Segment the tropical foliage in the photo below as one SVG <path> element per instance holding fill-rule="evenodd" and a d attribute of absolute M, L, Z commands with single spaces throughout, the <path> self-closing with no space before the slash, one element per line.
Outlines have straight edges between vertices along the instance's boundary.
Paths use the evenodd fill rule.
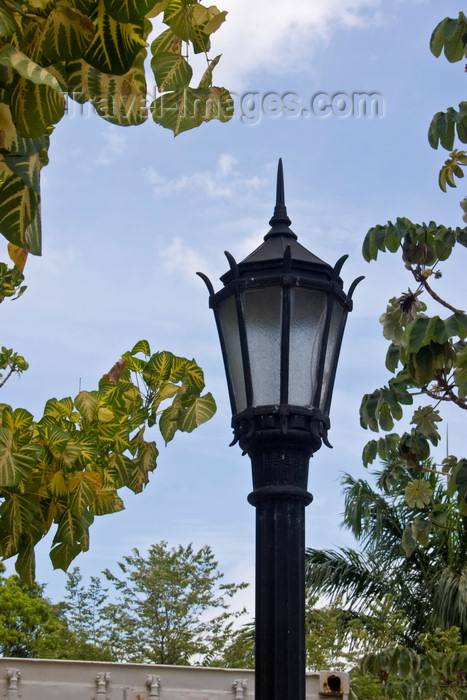
<path fill-rule="evenodd" d="M 51 399 L 47 401 L 42 418 L 36 421 L 26 409 L 0 404 L 0 551 L 4 559 L 18 554 L 15 567 L 25 581 L 34 580 L 34 546 L 51 529 L 55 530 L 50 556 L 54 567 L 66 569 L 74 558 L 89 547 L 89 528 L 96 516 L 121 511 L 124 506 L 118 491 L 125 486 L 137 494 L 143 489 L 156 465 L 158 453 L 155 441 L 147 438 L 147 429 L 157 424 L 165 443 L 171 441 L 177 431 L 190 432 L 212 417 L 216 409 L 211 393 L 202 394 L 204 387 L 203 372 L 195 361 L 175 356 L 165 351 L 152 354 L 148 341 L 142 340 L 123 356 L 100 381 L 97 391 L 82 390 L 75 398 Z"/>
<path fill-rule="evenodd" d="M 112 661 L 147 661 L 172 664 L 219 664 L 223 666 L 234 660 L 244 660 L 243 649 L 235 640 L 240 633 L 233 629 L 233 622 L 243 613 L 231 611 L 230 604 L 236 594 L 248 585 L 224 583 L 211 549 L 207 545 L 196 552 L 192 545 L 169 547 L 165 541 L 151 546 L 144 557 L 136 549 L 120 563 L 118 577 L 109 571 L 103 572 L 110 585 L 105 587 L 100 577 L 92 577 L 88 586 L 84 582 L 77 566 L 68 575 L 65 600 L 55 604 L 45 598 L 43 588 L 37 584 L 29 587 L 16 576 L 0 577 L 0 652 L 4 656 Z"/>
<path fill-rule="evenodd" d="M 382 430 L 387 435 L 370 441 L 364 448 L 363 461 L 366 466 L 379 457 L 384 459 L 396 451 L 413 478 L 407 486 L 407 498 L 427 506 L 422 516 L 407 524 L 405 543 L 407 553 L 419 542 L 425 543 L 431 531 L 438 526 L 442 526 L 446 516 L 440 503 L 435 509 L 428 487 L 423 484 L 424 461 L 429 457 L 431 446 L 436 446 L 440 438 L 438 425 L 441 420 L 440 406 L 448 403 L 467 410 L 467 315 L 457 306 L 442 298 L 436 289 L 436 281 L 442 277 L 442 263 L 448 259 L 456 245 L 467 247 L 467 230 L 458 228 L 454 230 L 434 223 L 418 225 L 400 217 L 396 222 L 370 229 L 363 244 L 363 255 L 367 261 L 376 260 L 380 252 L 401 252 L 403 261 L 415 284 L 414 289 L 390 300 L 386 311 L 380 319 L 385 337 L 389 342 L 386 358 L 386 368 L 394 374 L 387 385 L 363 396 L 360 412 L 361 426 L 376 432 Z M 437 469 L 445 474 L 449 496 L 456 496 L 458 508 L 463 515 L 467 515 L 467 459 L 450 456 Z M 413 404 L 416 396 L 420 402 L 411 416 L 412 429 L 401 434 L 392 432 L 395 422 L 403 417 L 405 407 Z M 430 301 L 448 315 L 444 318 L 436 313 L 427 313 Z M 397 480 L 399 472 L 398 462 L 393 460 L 395 470 L 393 478 Z"/>
<path fill-rule="evenodd" d="M 327 594 L 331 600 L 344 596 L 344 609 L 356 615 L 367 614 L 375 599 L 388 604 L 391 611 L 402 613 L 405 622 L 398 634 L 397 643 L 421 651 L 419 639 L 421 634 L 432 633 L 438 628 L 448 629 L 455 625 L 460 631 L 463 643 L 467 643 L 467 531 L 465 519 L 459 512 L 454 501 L 447 492 L 443 477 L 429 470 L 429 464 L 425 463 L 426 470 L 420 477 L 419 494 L 429 492 L 432 508 L 446 514 L 443 527 L 437 527 L 429 541 L 406 544 L 408 524 L 424 518 L 428 507 L 422 498 L 413 501 L 407 498 L 407 490 L 413 484 L 410 472 L 399 459 L 387 461 L 384 469 L 377 473 L 377 489 L 373 489 L 367 481 L 347 475 L 343 478 L 345 505 L 343 524 L 354 536 L 361 546 L 361 550 L 345 549 L 331 551 L 307 550 L 307 585 L 311 593 Z M 399 469 L 398 480 L 394 481 L 395 468 Z"/>
<path fill-rule="evenodd" d="M 232 117 L 230 96 L 226 89 L 212 86 L 213 70 L 221 56 L 210 59 L 211 36 L 223 23 L 227 14 L 212 6 L 207 7 L 194 0 L 53 0 L 4 0 L 0 7 L 0 232 L 11 242 L 23 250 L 41 255 L 40 170 L 47 164 L 49 141 L 53 128 L 75 101 L 81 104 L 89 102 L 101 117 L 112 123 L 125 126 L 141 124 L 150 116 L 159 124 L 172 130 L 175 135 L 213 119 L 226 121 Z M 153 20 L 166 26 L 151 43 L 151 65 L 159 95 L 150 100 L 144 66 Z M 197 85 L 191 86 L 193 71 L 188 59 L 188 50 L 206 55 L 206 70 Z"/>
<path fill-rule="evenodd" d="M 73 658 L 68 652 L 74 653 L 74 641 L 64 618 L 60 612 L 60 606 L 53 605 L 43 594 L 43 588 L 35 583 L 29 587 L 16 576 L 4 576 L 5 568 L 3 563 L 0 567 L 0 655 L 27 658 L 31 657 L 42 658 L 57 658 L 62 653 L 64 658 Z"/>
<path fill-rule="evenodd" d="M 467 143 L 467 101 L 461 101 L 458 111 L 451 106 L 444 112 L 439 112 L 435 114 L 430 125 L 428 135 L 430 145 L 436 150 L 440 145 L 451 153 L 439 173 L 439 186 L 445 192 L 447 187 L 456 187 L 455 178 L 464 178 L 463 166 L 467 165 L 467 151 L 456 149 L 452 150 L 457 137 L 462 144 Z M 449 62 L 458 62 L 467 56 L 467 17 L 461 11 L 457 19 L 447 18 L 443 19 L 433 31 L 430 42 L 431 51 L 437 58 L 443 53 Z"/>
<path fill-rule="evenodd" d="M 352 700 L 387 698 L 394 700 L 465 700 L 467 696 L 467 646 L 459 644 L 458 629 L 452 628 L 447 631 L 436 630 L 432 635 L 423 635 L 420 640 L 424 648 L 423 654 L 399 645 L 389 648 L 382 652 L 367 654 L 359 663 L 352 673 L 350 696 Z"/>
<path fill-rule="evenodd" d="M 357 539 L 361 549 L 307 550 L 307 588 L 311 595 L 326 595 L 334 606 L 340 605 L 336 653 L 338 661 L 352 669 L 352 692 L 354 698 L 422 698 L 467 697 L 467 645 L 467 531 L 465 519 L 459 512 L 455 500 L 447 492 L 443 475 L 437 475 L 426 462 L 416 498 L 412 493 L 407 499 L 407 490 L 413 482 L 409 469 L 397 457 L 386 463 L 381 472 L 376 472 L 377 488 L 373 489 L 367 481 L 344 475 L 345 508 L 343 524 Z M 427 506 L 423 495 L 429 491 L 432 509 L 447 514 L 443 527 L 436 528 L 429 541 L 410 543 L 409 554 L 405 543 L 408 525 L 424 517 Z M 396 468 L 400 471 L 398 478 L 394 479 Z"/>

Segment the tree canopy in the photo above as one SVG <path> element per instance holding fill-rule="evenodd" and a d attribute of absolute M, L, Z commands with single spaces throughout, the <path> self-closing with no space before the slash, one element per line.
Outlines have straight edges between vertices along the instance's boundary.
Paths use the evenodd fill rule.
<path fill-rule="evenodd" d="M 42 416 L 38 421 L 25 409 L 0 404 L 0 551 L 4 559 L 18 554 L 15 568 L 26 581 L 33 582 L 35 568 L 34 547 L 52 528 L 56 528 L 50 555 L 54 568 L 66 569 L 74 558 L 89 547 L 89 529 L 95 517 L 120 511 L 125 507 L 117 491 L 125 486 L 138 494 L 148 482 L 149 473 L 156 468 L 158 452 L 155 441 L 147 438 L 147 430 L 156 424 L 166 444 L 172 440 L 177 431 L 190 432 L 211 417 L 217 409 L 211 393 L 202 394 L 204 387 L 203 372 L 194 360 L 178 357 L 166 351 L 151 354 L 149 343 L 143 339 L 124 355 L 100 381 L 97 390 L 80 392 L 75 398 L 51 399 L 47 402 Z"/>
<path fill-rule="evenodd" d="M 54 125 L 64 116 L 71 99 L 81 104 L 89 102 L 104 120 L 124 126 L 141 124 L 151 116 L 156 123 L 171 130 L 176 135 L 212 119 L 227 121 L 232 117 L 231 100 L 227 89 L 213 86 L 213 71 L 221 56 L 210 59 L 211 36 L 223 23 L 227 13 L 193 0 L 128 0 L 124 3 L 108 0 L 5 0 L 0 7 L 0 231 L 15 247 L 9 249 L 14 261 L 22 254 L 17 249 L 41 255 L 40 170 L 47 164 L 49 141 Z M 152 96 L 146 80 L 145 67 L 149 35 L 161 20 L 166 28 L 152 40 L 150 64 L 159 95 Z M 205 72 L 196 86 L 192 86 L 193 70 L 188 59 L 190 50 L 195 54 L 204 53 L 207 61 Z"/>
<path fill-rule="evenodd" d="M 164 541 L 150 546 L 146 554 L 135 549 L 119 563 L 118 576 L 106 569 L 104 579 L 94 576 L 86 586 L 78 567 L 69 572 L 65 600 L 54 605 L 43 596 L 43 589 L 38 584 L 28 587 L 16 577 L 0 578 L 0 618 L 3 624 L 0 634 L 0 649 L 4 655 L 40 658 L 62 658 L 184 665 L 194 664 L 232 666 L 234 662 L 251 661 L 251 645 L 244 640 L 244 632 L 236 623 L 246 611 L 230 609 L 237 593 L 247 587 L 245 583 L 226 583 L 209 545 L 197 551 L 191 545 L 171 547 Z"/>

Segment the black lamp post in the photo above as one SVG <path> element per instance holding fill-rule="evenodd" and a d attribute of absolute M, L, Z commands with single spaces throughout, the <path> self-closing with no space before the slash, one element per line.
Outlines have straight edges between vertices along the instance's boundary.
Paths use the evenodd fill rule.
<path fill-rule="evenodd" d="M 230 253 L 225 252 L 231 269 L 220 278 L 225 287 L 215 294 L 211 281 L 201 273 L 210 293 L 209 304 L 215 315 L 225 366 L 232 411 L 233 438 L 252 459 L 253 491 L 247 498 L 256 508 L 256 700 L 305 700 L 304 561 L 304 541 L 305 507 L 313 499 L 307 488 L 309 458 L 327 441 L 330 403 L 339 353 L 347 315 L 352 308 L 351 294 L 362 277 L 354 281 L 346 295 L 339 274 L 347 256 L 343 256 L 333 268 L 298 243 L 285 207 L 282 164 L 279 159 L 276 206 L 263 244 L 238 264 Z"/>

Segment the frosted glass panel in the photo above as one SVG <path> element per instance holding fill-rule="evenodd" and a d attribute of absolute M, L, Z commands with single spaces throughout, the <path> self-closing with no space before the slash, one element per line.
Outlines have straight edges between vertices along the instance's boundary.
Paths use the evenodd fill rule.
<path fill-rule="evenodd" d="M 297 288 L 291 288 L 291 328 L 289 358 L 289 404 L 311 407 L 315 391 L 316 376 L 318 369 L 319 357 L 326 316 L 326 293 Z"/>
<path fill-rule="evenodd" d="M 242 357 L 237 318 L 236 305 L 234 297 L 230 297 L 220 303 L 218 309 L 227 354 L 228 364 L 231 374 L 230 378 L 233 388 L 236 406 L 231 409 L 238 414 L 246 408 L 246 398 Z"/>
<path fill-rule="evenodd" d="M 337 359 L 336 354 L 339 352 L 342 335 L 342 325 L 345 319 L 343 307 L 338 303 L 334 302 L 327 344 L 327 350 L 325 362 L 321 396 L 320 409 L 324 411 L 326 408 L 326 398 L 329 390 L 333 391 L 330 382 L 332 373 Z"/>
<path fill-rule="evenodd" d="M 264 289 L 252 289 L 244 291 L 245 316 L 253 389 L 253 406 L 279 404 L 280 400 L 280 358 L 281 336 L 282 296 L 281 288 L 277 286 Z"/>

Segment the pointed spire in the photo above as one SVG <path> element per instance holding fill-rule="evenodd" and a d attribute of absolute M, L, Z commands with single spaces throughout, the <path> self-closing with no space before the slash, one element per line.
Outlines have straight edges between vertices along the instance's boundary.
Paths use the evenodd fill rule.
<path fill-rule="evenodd" d="M 296 234 L 289 228 L 291 221 L 287 214 L 287 211 L 285 203 L 284 186 L 282 159 L 279 158 L 277 174 L 276 197 L 276 203 L 273 216 L 270 220 L 269 223 L 272 227 L 263 239 L 266 240 L 273 236 L 279 235 L 297 238 Z"/>

